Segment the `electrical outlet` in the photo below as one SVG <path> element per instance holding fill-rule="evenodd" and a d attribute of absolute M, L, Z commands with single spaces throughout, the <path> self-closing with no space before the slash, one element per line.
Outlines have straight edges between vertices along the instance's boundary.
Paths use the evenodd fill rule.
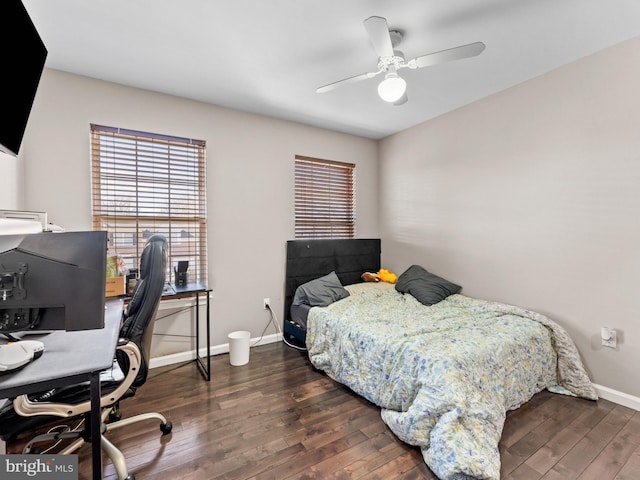
<path fill-rule="evenodd" d="M 264 309 L 268 309 L 270 306 L 270 299 L 268 298 L 264 298 L 263 301 L 263 307 Z"/>
<path fill-rule="evenodd" d="M 601 330 L 601 342 L 602 346 L 613 348 L 617 348 L 617 331 L 614 329 L 610 329 L 604 326 Z"/>

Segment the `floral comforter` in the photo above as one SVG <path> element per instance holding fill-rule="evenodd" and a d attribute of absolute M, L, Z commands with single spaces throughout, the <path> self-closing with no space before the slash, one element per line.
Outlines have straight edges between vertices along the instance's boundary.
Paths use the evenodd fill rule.
<path fill-rule="evenodd" d="M 421 448 L 425 462 L 440 479 L 500 479 L 500 456 L 498 447 L 507 410 L 515 409 L 545 388 L 551 391 L 595 400 L 597 396 L 585 371 L 573 342 L 563 328 L 545 316 L 514 306 L 476 299 L 457 294 L 427 308 L 410 295 L 398 293 L 392 285 L 371 283 L 346 287 L 352 292 L 350 296 L 327 307 L 314 307 L 309 312 L 306 340 L 310 360 L 315 367 L 382 408 L 382 419 L 401 440 Z"/>

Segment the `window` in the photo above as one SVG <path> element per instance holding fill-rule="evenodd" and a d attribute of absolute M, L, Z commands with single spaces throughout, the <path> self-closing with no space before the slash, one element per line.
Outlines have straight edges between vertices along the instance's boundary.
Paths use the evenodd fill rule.
<path fill-rule="evenodd" d="M 189 261 L 188 278 L 190 282 L 199 281 L 206 284 L 207 269 L 206 238 L 207 224 L 206 220 L 205 145 L 204 141 L 147 133 L 91 124 L 92 198 L 92 217 L 94 230 L 104 230 L 108 232 L 110 255 L 121 255 L 127 268 L 137 268 L 142 250 L 148 237 L 156 233 L 164 234 L 168 239 L 169 261 L 167 276 L 168 281 L 178 261 Z"/>
<path fill-rule="evenodd" d="M 355 238 L 355 199 L 354 178 L 355 168 L 354 164 L 325 160 L 295 155 L 295 238 Z"/>

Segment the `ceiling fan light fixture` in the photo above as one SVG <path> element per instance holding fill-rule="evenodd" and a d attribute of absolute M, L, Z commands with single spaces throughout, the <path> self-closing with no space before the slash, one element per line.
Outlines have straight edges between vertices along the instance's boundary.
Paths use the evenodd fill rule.
<path fill-rule="evenodd" d="M 385 75 L 385 79 L 378 85 L 378 93 L 381 99 L 389 103 L 393 103 L 400 99 L 405 94 L 406 88 L 406 81 L 394 72 L 390 72 Z"/>

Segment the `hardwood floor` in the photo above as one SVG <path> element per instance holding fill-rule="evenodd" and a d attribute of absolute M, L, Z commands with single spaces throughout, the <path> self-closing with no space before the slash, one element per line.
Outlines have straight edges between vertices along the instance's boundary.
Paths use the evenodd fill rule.
<path fill-rule="evenodd" d="M 109 438 L 125 453 L 130 470 L 138 480 L 289 479 L 436 479 L 424 463 L 420 451 L 399 441 L 382 422 L 379 409 L 314 369 L 303 353 L 279 343 L 252 348 L 249 365 L 230 367 L 227 354 L 212 357 L 212 382 L 204 381 L 194 363 L 152 370 L 147 381 L 134 398 L 121 402 L 123 417 L 149 411 L 161 411 L 173 422 L 173 432 L 164 438 L 154 420 L 108 433 Z M 502 465 L 501 478 L 510 480 L 559 479 L 636 480 L 640 478 L 640 412 L 603 400 L 596 402 L 554 394 L 544 391 L 517 410 L 508 413 L 500 446 Z M 80 479 L 90 479 L 90 450 L 87 445 L 80 453 Z M 104 475 L 108 479 L 117 479 L 113 466 L 105 459 Z M 8 452 L 19 453 L 22 444 L 18 441 L 9 445 Z"/>

